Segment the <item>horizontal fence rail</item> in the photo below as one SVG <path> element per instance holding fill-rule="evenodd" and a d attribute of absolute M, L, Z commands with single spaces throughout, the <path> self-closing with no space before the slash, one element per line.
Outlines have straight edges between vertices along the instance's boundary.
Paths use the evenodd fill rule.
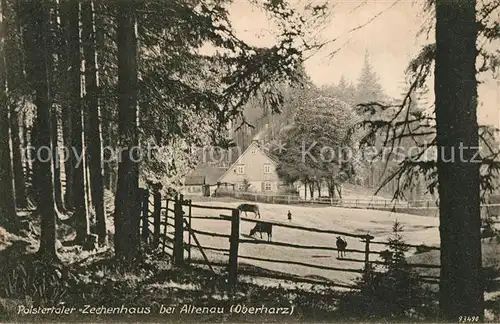
<path fill-rule="evenodd" d="M 303 266 L 313 268 L 325 270 L 337 271 L 341 272 L 362 273 L 365 271 L 361 269 L 338 268 L 336 267 L 323 266 L 315 264 L 308 263 L 296 261 L 283 260 L 267 258 L 262 258 L 250 256 L 238 255 L 239 258 L 258 261 L 268 262 L 273 263 L 286 264 Z"/>
<path fill-rule="evenodd" d="M 241 218 L 242 221 L 257 223 L 264 223 L 271 224 L 274 226 L 295 229 L 319 233 L 333 234 L 356 238 L 365 239 L 371 235 L 355 234 L 338 231 L 330 230 L 326 230 L 309 227 L 300 226 L 296 225 L 292 225 L 280 222 L 264 220 L 254 219 L 242 217 Z M 232 216 L 224 215 L 220 215 L 221 218 L 230 219 Z"/>
<path fill-rule="evenodd" d="M 439 208 L 439 201 L 435 200 L 425 200 L 395 201 L 391 199 L 380 198 L 374 199 L 325 198 L 327 197 L 304 199 L 295 195 L 276 195 L 261 193 L 232 191 L 230 192 L 221 192 L 214 197 L 227 197 L 264 203 L 285 204 L 302 204 L 306 205 L 311 204 L 325 205 L 347 208 L 373 209 L 378 210 L 400 212 L 424 216 L 438 217 Z M 490 212 L 488 209 L 493 209 L 496 216 L 500 216 L 500 204 L 496 203 L 485 203 L 480 205 L 481 209 L 482 217 L 486 218 Z"/>
<path fill-rule="evenodd" d="M 284 242 L 268 241 L 259 240 L 243 239 L 239 239 L 240 243 L 253 244 L 262 244 L 280 246 L 296 248 L 300 249 L 321 250 L 340 251 L 337 248 L 328 246 L 320 246 L 306 245 L 296 244 Z M 350 249 L 345 249 L 344 252 L 359 253 L 366 253 L 362 250 Z M 380 254 L 380 252 L 370 251 L 370 253 L 376 254 Z"/>

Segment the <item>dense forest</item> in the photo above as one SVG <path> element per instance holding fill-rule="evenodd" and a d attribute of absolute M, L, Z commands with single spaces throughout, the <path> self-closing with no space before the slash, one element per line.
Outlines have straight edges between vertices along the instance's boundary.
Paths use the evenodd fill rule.
<path fill-rule="evenodd" d="M 140 188 L 161 189 L 165 196 L 198 164 L 192 147 L 245 145 L 259 133 L 269 131 L 267 138 L 283 136 L 292 143 L 305 134 L 311 136 L 328 133 L 323 139 L 328 145 L 341 146 L 339 132 L 350 134 L 348 144 L 357 148 L 368 145 L 389 147 L 416 145 L 420 151 L 391 168 L 388 176 L 379 184 L 380 171 L 368 168 L 365 186 L 384 187 L 393 181 L 394 197 L 402 197 L 424 177 L 429 192 L 439 196 L 441 266 L 439 294 L 439 317 L 444 321 L 455 321 L 461 316 L 484 316 L 484 280 L 482 264 L 480 204 L 486 194 L 496 190 L 495 181 L 499 168 L 496 149 L 481 152 L 481 163 L 471 162 L 478 150 L 466 150 L 467 160 L 447 162 L 455 147 L 475 148 L 492 140 L 488 128 L 477 126 L 477 79 L 479 74 L 497 71 L 499 63 L 498 53 L 476 48 L 478 40 L 491 42 L 500 38 L 498 22 L 490 17 L 499 4 L 482 3 L 477 9 L 475 0 L 452 2 L 445 0 L 427 1 L 425 9 L 433 18 L 428 27 L 437 35 L 409 64 L 402 99 L 386 97 L 367 60 L 356 85 L 344 79 L 334 86 L 316 89 L 314 98 L 309 97 L 310 82 L 303 68 L 305 54 L 323 47 L 314 37 L 316 29 L 326 21 L 328 5 L 305 4 L 300 11 L 285 0 L 249 1 L 267 13 L 276 24 L 277 43 L 269 47 L 254 47 L 236 36 L 229 20 L 228 8 L 231 0 L 122 1 L 82 0 L 0 0 L 0 221 L 2 241 L 10 235 L 37 233 L 37 252 L 30 266 L 16 273 L 20 254 L 2 255 L 2 263 L 21 284 L 25 275 L 42 274 L 42 287 L 57 286 L 67 274 L 38 267 L 38 260 L 49 266 L 63 264 L 60 253 L 59 229 L 70 227 L 75 234 L 71 245 L 94 251 L 96 247 L 110 247 L 117 269 L 145 263 L 139 235 Z M 299 169 L 291 156 L 283 155 L 281 173 L 290 183 L 298 180 L 313 183 L 319 178 L 329 180 L 331 194 L 338 192 L 337 184 L 351 179 L 357 165 L 342 165 L 340 171 L 327 163 Z M 429 110 L 416 104 L 421 90 L 432 73 L 434 77 L 435 105 Z M 93 289 L 109 289 L 114 293 L 128 290 L 127 285 L 116 288 L 110 282 L 94 284 Z M 332 127 L 314 128 L 314 124 L 329 125 L 319 117 L 338 120 L 345 128 Z M 400 266 L 390 273 L 389 287 L 399 279 L 405 264 L 402 260 Z M 414 319 L 394 301 L 394 308 L 400 319 Z M 208 43 L 216 49 L 212 55 L 204 54 L 199 50 Z M 234 137 L 230 125 L 242 125 L 243 133 Z M 422 151 L 439 148 L 434 156 L 424 160 Z M 25 290 L 11 298 L 18 300 L 30 295 L 29 288 Z M 349 311 L 364 309 L 363 304 L 345 305 Z M 191 275 L 184 268 L 170 276 Z M 99 295 L 100 301 L 110 299 L 108 291 Z M 249 117 L 244 114 L 255 107 L 257 112 Z M 382 320 L 395 319 L 383 311 Z M 206 286 L 215 281 L 214 277 L 207 277 Z M 257 124 L 254 130 L 247 129 L 248 124 Z M 364 314 L 362 320 L 370 320 L 372 315 Z M 485 62 L 476 68 L 476 59 Z M 302 93 L 308 100 L 302 105 Z M 82 286 L 73 286 L 77 294 Z"/>

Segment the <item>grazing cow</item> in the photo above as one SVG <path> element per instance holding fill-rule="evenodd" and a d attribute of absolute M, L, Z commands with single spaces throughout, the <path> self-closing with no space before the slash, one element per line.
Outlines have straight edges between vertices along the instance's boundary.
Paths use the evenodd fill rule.
<path fill-rule="evenodd" d="M 254 204 L 241 204 L 236 208 L 242 212 L 245 212 L 245 216 L 247 216 L 247 212 L 252 212 L 256 215 L 254 216 L 260 218 L 260 213 L 258 205 Z"/>
<path fill-rule="evenodd" d="M 268 241 L 271 241 L 272 237 L 272 224 L 268 223 L 258 222 L 253 229 L 250 230 L 250 236 L 254 236 L 257 231 L 260 235 L 261 240 L 262 238 L 262 232 L 267 233 L 268 239 Z"/>
<path fill-rule="evenodd" d="M 346 251 L 345 251 L 347 246 L 347 242 L 344 240 L 339 236 L 338 236 L 336 240 L 336 244 L 338 253 L 338 257 L 342 258 L 343 257 L 345 256 Z"/>
<path fill-rule="evenodd" d="M 290 222 L 292 219 L 292 215 L 290 211 L 288 211 L 287 217 Z"/>

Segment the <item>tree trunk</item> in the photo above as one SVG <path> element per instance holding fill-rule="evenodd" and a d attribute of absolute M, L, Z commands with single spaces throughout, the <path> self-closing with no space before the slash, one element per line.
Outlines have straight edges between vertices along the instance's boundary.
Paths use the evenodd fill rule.
<path fill-rule="evenodd" d="M 340 184 L 336 184 L 335 187 L 337 190 L 337 192 L 339 199 L 342 199 L 342 185 Z"/>
<path fill-rule="evenodd" d="M 52 151 L 52 104 L 49 81 L 52 56 L 48 44 L 50 44 L 50 4 L 46 1 L 33 0 L 23 3 L 27 14 L 27 32 L 25 41 L 27 45 L 27 63 L 30 67 L 29 79 L 31 79 L 35 97 L 35 105 L 37 109 L 37 122 L 36 147 L 39 153 L 35 162 L 36 166 L 36 176 L 37 208 L 41 217 L 41 230 L 39 254 L 50 260 L 57 260 L 56 245 L 56 221 L 53 172 L 54 166 L 50 155 Z"/>
<path fill-rule="evenodd" d="M 19 123 L 20 119 L 18 114 L 15 110 L 15 107 L 12 107 L 11 112 L 11 132 L 13 148 L 13 168 L 15 183 L 15 187 L 16 203 L 18 208 L 27 208 L 28 204 L 27 200 L 26 187 L 26 183 L 23 168 L 23 158 L 21 153 L 22 147 L 22 132 Z"/>
<path fill-rule="evenodd" d="M 331 198 L 335 198 L 335 182 L 333 180 L 329 180 L 331 181 L 328 181 L 328 185 L 329 197 Z"/>
<path fill-rule="evenodd" d="M 8 68 L 6 72 L 7 84 L 11 91 L 10 110 L 10 119 L 13 161 L 12 160 L 15 188 L 16 204 L 18 208 L 27 208 L 26 184 L 23 169 L 22 142 L 22 135 L 21 131 L 19 113 L 16 108 L 17 108 L 19 96 L 18 94 L 22 88 L 23 79 L 22 52 L 20 47 L 21 43 L 16 32 L 15 14 L 12 5 L 7 4 L 3 9 L 4 13 L 5 39 L 5 63 Z"/>
<path fill-rule="evenodd" d="M 54 159 L 54 190 L 56 209 L 56 213 L 65 212 L 65 208 L 63 200 L 63 194 L 61 176 L 61 162 L 58 141 L 58 121 L 57 112 L 55 107 L 53 107 L 51 115 L 52 133 L 52 155 Z"/>
<path fill-rule="evenodd" d="M 18 221 L 16 211 L 15 190 L 14 183 L 12 159 L 12 146 L 10 134 L 9 115 L 9 108 L 7 98 L 7 83 L 6 77 L 7 73 L 5 46 L 5 30 L 6 24 L 3 18 L 0 24 L 0 116 L 0 204 L 0 225 L 4 227 L 9 231 L 13 232 L 17 232 L 18 228 Z M 0 1 L 1 7 L 0 15 L 4 16 L 6 5 L 6 0 Z"/>
<path fill-rule="evenodd" d="M 84 178 L 85 196 L 87 200 L 87 205 L 90 211 L 92 211 L 93 206 L 93 202 L 91 188 L 90 184 L 91 180 L 90 178 L 89 159 L 90 158 L 89 153 L 88 142 L 88 138 L 86 134 L 88 131 L 86 128 L 85 123 L 89 123 L 88 122 L 87 118 L 85 118 L 86 113 L 85 112 L 85 106 L 83 106 L 84 111 L 83 114 L 83 132 L 84 136 L 83 140 L 84 146 L 83 144 L 85 155 L 85 167 Z"/>
<path fill-rule="evenodd" d="M 28 127 L 24 122 L 22 136 L 23 134 L 23 147 L 21 147 L 25 150 L 23 163 L 25 180 L 26 186 L 28 188 L 30 187 L 30 178 L 32 175 L 32 171 L 30 163 L 31 157 L 31 155 L 28 149 L 32 144 L 31 143 L 30 134 L 29 136 L 30 130 L 31 132 L 30 127 Z M 28 189 L 27 191 L 27 196 L 29 197 L 28 193 Z"/>
<path fill-rule="evenodd" d="M 138 157 L 131 156 L 133 149 L 138 147 L 137 102 L 138 89 L 137 82 L 137 42 L 135 8 L 135 1 L 117 1 L 117 16 L 118 74 L 119 110 L 119 137 L 123 141 L 119 144 L 122 150 L 118 170 L 118 176 L 117 191 L 115 199 L 115 254 L 117 258 L 132 262 L 138 255 L 139 241 L 139 229 L 140 213 L 138 201 Z"/>
<path fill-rule="evenodd" d="M 27 192 L 28 201 L 29 207 L 34 207 L 34 203 L 36 202 L 35 181 L 35 170 L 34 166 L 33 153 L 30 148 L 34 148 L 34 141 L 33 132 L 35 121 L 29 126 L 25 125 L 25 129 L 24 136 L 25 134 L 24 143 L 24 149 L 26 149 L 25 156 L 26 154 L 26 160 L 24 161 L 25 167 L 25 172 Z"/>
<path fill-rule="evenodd" d="M 74 92 L 69 86 L 68 70 L 70 69 L 69 57 L 65 52 L 61 59 L 62 69 L 64 74 L 63 77 L 65 80 L 64 102 L 62 106 L 62 133 L 64 147 L 68 150 L 69 154 L 64 160 L 65 182 L 64 201 L 66 209 L 74 209 L 74 179 L 76 159 L 73 150 L 73 127 L 74 123 L 73 118 L 74 113 L 72 108 L 70 94 Z M 61 25 L 63 20 L 61 16 Z"/>
<path fill-rule="evenodd" d="M 91 185 L 91 189 L 96 218 L 97 232 L 100 244 L 105 245 L 107 240 L 106 218 L 106 214 L 104 202 L 104 190 L 102 160 L 102 140 L 100 116 L 99 90 L 96 46 L 94 16 L 94 8 L 92 0 L 85 0 L 82 4 L 82 24 L 83 28 L 82 35 L 85 62 L 86 100 L 86 104 L 89 123 L 88 127 L 89 135 L 89 162 Z"/>
<path fill-rule="evenodd" d="M 110 133 L 110 125 L 108 124 L 111 119 L 109 115 L 109 109 L 104 109 L 102 112 L 104 122 L 102 125 L 102 131 L 103 143 L 104 147 L 111 148 Z M 103 163 L 103 179 L 104 185 L 106 189 L 111 190 L 112 186 L 111 185 L 111 174 L 112 170 L 111 169 L 110 156 L 105 156 L 104 158 L 107 163 Z"/>
<path fill-rule="evenodd" d="M 105 34 L 103 16 L 105 10 L 103 0 L 94 0 L 94 21 L 93 23 L 95 27 L 95 44 L 97 56 L 99 58 L 103 57 L 105 53 Z M 102 151 L 110 155 L 109 149 L 111 146 L 112 112 L 111 107 L 107 107 L 100 99 L 101 116 L 102 116 L 100 124 L 101 127 L 102 145 L 109 150 Z M 111 181 L 112 165 L 110 161 L 111 155 L 103 156 L 103 175 L 104 187 L 110 191 L 112 188 Z M 97 65 L 97 73 L 98 77 L 103 74 L 103 69 L 102 65 Z M 101 97 L 104 95 L 101 88 L 99 92 Z"/>
<path fill-rule="evenodd" d="M 83 116 L 81 86 L 81 51 L 79 37 L 79 18 L 80 6 L 79 2 L 70 0 L 64 0 L 61 5 L 63 17 L 67 17 L 67 27 L 66 31 L 67 47 L 67 57 L 70 66 L 68 78 L 68 86 L 70 90 L 69 102 L 72 112 L 72 145 L 73 155 L 78 158 L 74 159 L 73 178 L 73 203 L 75 210 L 74 214 L 76 225 L 76 242 L 82 244 L 85 242 L 90 231 L 87 200 L 86 196 L 85 181 L 85 171 L 86 161 L 83 152 L 84 144 L 83 127 Z"/>
<path fill-rule="evenodd" d="M 70 35 L 69 30 L 68 6 L 67 1 L 61 1 L 59 4 L 60 27 L 62 31 L 63 45 L 60 49 L 60 69 L 62 73 L 60 75 L 63 80 L 61 99 L 62 103 L 61 111 L 62 117 L 62 131 L 63 145 L 69 152 L 69 156 L 67 156 L 64 162 L 65 180 L 66 184 L 64 194 L 64 201 L 66 209 L 74 209 L 74 179 L 76 159 L 73 150 L 73 127 L 74 123 L 73 118 L 73 113 L 72 98 L 75 94 L 71 86 L 71 62 L 69 48 L 69 39 Z"/>
<path fill-rule="evenodd" d="M 477 32 L 475 0 L 466 0 L 454 3 L 447 0 L 436 0 L 436 36 L 435 85 L 438 161 L 439 200 L 441 249 L 440 308 L 443 320 L 456 322 L 460 316 L 484 316 L 484 284 L 481 279 L 481 271 L 480 206 L 479 171 L 480 164 L 472 160 L 478 149 L 477 98 L 476 70 L 475 69 Z"/>
<path fill-rule="evenodd" d="M 72 130 L 73 122 L 73 113 L 69 98 L 67 98 L 65 103 L 62 108 L 62 118 L 63 138 L 63 142 L 65 147 L 70 150 L 69 156 L 65 160 L 65 179 L 66 183 L 64 199 L 66 208 L 70 209 L 74 209 L 74 196 L 73 192 L 74 184 L 75 158 L 72 148 L 73 128 Z M 69 67 L 69 63 L 65 66 Z M 70 93 L 69 88 L 67 93 Z M 65 69 L 66 72 L 69 69 Z"/>

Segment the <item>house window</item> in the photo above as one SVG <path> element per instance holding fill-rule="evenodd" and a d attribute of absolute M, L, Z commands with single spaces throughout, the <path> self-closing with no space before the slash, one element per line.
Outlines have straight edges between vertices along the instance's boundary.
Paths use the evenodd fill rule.
<path fill-rule="evenodd" d="M 267 173 L 271 173 L 271 165 L 269 164 L 265 164 L 264 167 L 264 173 L 269 174 Z"/>
<path fill-rule="evenodd" d="M 244 174 L 244 165 L 238 165 L 236 168 L 237 175 L 238 174 Z"/>
<path fill-rule="evenodd" d="M 272 186 L 271 182 L 265 182 L 264 187 L 265 191 L 270 191 L 272 190 Z"/>

